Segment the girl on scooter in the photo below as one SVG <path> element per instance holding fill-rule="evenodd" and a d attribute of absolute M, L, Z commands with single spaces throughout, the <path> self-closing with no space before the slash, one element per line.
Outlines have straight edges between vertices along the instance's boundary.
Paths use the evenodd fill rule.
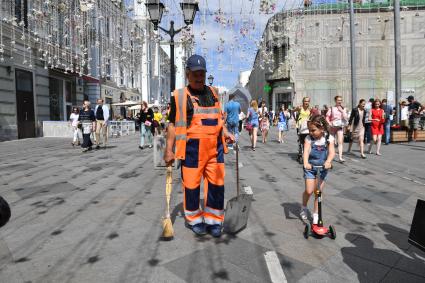
<path fill-rule="evenodd" d="M 335 155 L 335 141 L 333 136 L 328 133 L 329 126 L 324 116 L 320 115 L 317 115 L 312 117 L 308 123 L 309 135 L 305 138 L 303 155 L 304 165 L 305 190 L 302 197 L 302 206 L 300 216 L 303 220 L 307 220 L 308 213 L 307 204 L 311 195 L 317 187 L 319 179 L 321 183 L 320 186 L 322 193 L 327 175 L 327 170 L 331 168 L 331 163 Z M 315 197 L 313 219 L 313 224 L 317 224 L 318 220 L 318 199 Z M 323 170 L 321 170 L 321 176 L 317 176 L 317 170 L 319 170 L 313 166 L 323 166 Z"/>

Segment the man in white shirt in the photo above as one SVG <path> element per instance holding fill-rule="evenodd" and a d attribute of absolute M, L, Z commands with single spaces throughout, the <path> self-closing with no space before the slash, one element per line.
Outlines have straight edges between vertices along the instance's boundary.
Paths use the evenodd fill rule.
<path fill-rule="evenodd" d="M 107 106 L 103 104 L 103 99 L 99 99 L 98 98 L 97 103 L 95 110 L 96 124 L 96 133 L 95 131 L 96 139 L 96 149 L 100 149 L 100 139 L 101 133 L 102 131 L 103 139 L 103 145 L 105 149 L 106 147 L 108 135 L 108 126 L 109 114 L 109 110 Z"/>

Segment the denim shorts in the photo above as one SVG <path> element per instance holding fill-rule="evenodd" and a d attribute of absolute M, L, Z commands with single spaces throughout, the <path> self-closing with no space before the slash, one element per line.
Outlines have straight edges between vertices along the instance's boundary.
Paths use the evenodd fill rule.
<path fill-rule="evenodd" d="M 316 179 L 317 171 L 318 169 L 313 168 L 310 170 L 308 170 L 304 168 L 304 179 Z M 322 181 L 326 180 L 327 176 L 328 170 L 324 169 L 321 170 L 320 178 Z"/>

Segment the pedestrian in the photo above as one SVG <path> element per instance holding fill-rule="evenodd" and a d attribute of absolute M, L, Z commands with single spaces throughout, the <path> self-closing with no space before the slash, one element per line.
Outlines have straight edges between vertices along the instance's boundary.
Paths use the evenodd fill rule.
<path fill-rule="evenodd" d="M 151 108 L 148 108 L 148 105 L 146 101 L 143 101 L 141 106 L 140 117 L 140 123 L 141 127 L 140 134 L 141 138 L 140 139 L 140 143 L 139 147 L 140 149 L 144 149 L 145 145 L 145 138 L 147 141 L 147 146 L 152 149 L 152 138 L 153 140 L 152 133 L 152 126 L 153 122 L 154 114 Z"/>
<path fill-rule="evenodd" d="M 258 107 L 259 121 L 261 122 L 262 117 L 267 113 L 268 113 L 268 109 L 267 109 L 265 101 L 261 101 L 259 108 Z"/>
<path fill-rule="evenodd" d="M 425 107 L 422 107 L 422 109 L 420 113 L 419 112 L 420 116 L 420 120 L 419 125 L 421 130 L 424 130 L 425 126 Z M 423 105 L 425 105 L 424 103 Z"/>
<path fill-rule="evenodd" d="M 373 142 L 377 146 L 376 155 L 381 155 L 380 150 L 381 146 L 381 142 L 382 136 L 384 133 L 385 114 L 383 109 L 381 107 L 381 102 L 379 99 L 375 99 L 374 102 L 373 107 L 370 113 L 369 119 L 371 122 L 371 130 Z M 373 146 L 372 142 L 369 147 L 369 154 L 372 154 L 372 144 Z"/>
<path fill-rule="evenodd" d="M 108 106 L 104 105 L 104 103 L 103 99 L 97 99 L 97 104 L 95 108 L 96 126 L 95 136 L 96 138 L 96 149 L 100 149 L 100 140 L 101 134 L 102 132 L 103 140 L 103 147 L 106 148 L 107 141 L 108 135 L 108 129 L 109 111 Z"/>
<path fill-rule="evenodd" d="M 394 108 L 393 106 L 388 104 L 387 101 L 387 99 L 383 99 L 382 102 L 381 108 L 384 110 L 385 118 L 384 128 L 385 140 L 385 145 L 388 145 L 390 142 L 390 138 L 391 124 L 393 120 L 394 114 Z"/>
<path fill-rule="evenodd" d="M 407 130 L 405 131 L 408 132 L 409 126 L 409 110 L 406 101 L 401 101 L 400 104 L 400 123 L 401 129 Z"/>
<path fill-rule="evenodd" d="M 70 115 L 69 122 L 70 120 L 70 126 L 72 127 L 73 133 L 73 139 L 72 146 L 79 145 L 80 145 L 79 136 L 79 126 L 78 128 L 79 122 L 78 123 L 79 113 L 79 109 L 76 107 L 74 107 L 71 114 Z"/>
<path fill-rule="evenodd" d="M 325 117 L 321 115 L 317 115 L 312 117 L 308 123 L 309 133 L 305 139 L 303 164 L 304 168 L 305 190 L 302 196 L 302 204 L 300 216 L 303 220 L 307 220 L 308 212 L 307 205 L 310 197 L 317 187 L 319 181 L 317 178 L 317 169 L 312 166 L 323 166 L 320 177 L 320 188 L 323 194 L 323 191 L 328 171 L 332 166 L 332 161 L 335 155 L 335 141 L 333 136 L 329 134 L 329 127 Z M 317 224 L 318 220 L 318 204 L 317 193 L 315 198 L 313 214 L 313 224 Z"/>
<path fill-rule="evenodd" d="M 240 134 L 242 133 L 242 128 L 243 122 L 246 118 L 246 117 L 245 113 L 241 111 L 239 114 L 239 125 L 238 129 Z"/>
<path fill-rule="evenodd" d="M 93 144 L 91 140 L 91 134 L 96 131 L 96 119 L 95 115 L 93 111 L 90 107 L 90 101 L 86 100 L 83 103 L 83 107 L 79 114 L 79 116 L 78 120 L 81 124 L 83 137 L 83 142 L 81 146 L 84 149 L 81 151 L 86 152 L 93 149 L 92 148 Z"/>
<path fill-rule="evenodd" d="M 407 99 L 409 103 L 409 108 L 408 106 L 409 112 L 409 132 L 410 140 L 414 141 L 415 143 L 417 140 L 417 131 L 419 127 L 420 118 L 420 114 L 423 109 L 423 107 L 419 102 L 415 100 L 413 96 L 410 95 Z"/>
<path fill-rule="evenodd" d="M 321 115 L 321 111 L 320 110 L 319 105 L 315 105 L 314 108 L 311 109 L 311 114 L 312 116 Z"/>
<path fill-rule="evenodd" d="M 327 112 L 328 112 L 329 108 L 325 103 L 323 106 L 323 109 L 321 111 L 321 115 L 326 116 Z"/>
<path fill-rule="evenodd" d="M 280 143 L 284 143 L 284 140 L 285 132 L 288 131 L 288 120 L 290 116 L 289 112 L 285 109 L 285 105 L 283 104 L 282 103 L 278 116 L 278 142 Z"/>
<path fill-rule="evenodd" d="M 260 123 L 261 130 L 262 134 L 262 143 L 266 143 L 267 142 L 267 138 L 270 127 L 269 114 L 267 113 L 265 113 Z"/>
<path fill-rule="evenodd" d="M 342 105 L 343 100 L 341 96 L 337 95 L 334 99 L 336 104 L 328 110 L 327 115 L 326 113 L 326 118 L 330 126 L 330 134 L 333 135 L 338 144 L 338 152 L 339 162 L 345 162 L 345 159 L 343 159 L 344 129 L 348 124 L 348 119 L 347 115 L 346 110 Z"/>
<path fill-rule="evenodd" d="M 153 109 L 154 114 L 153 125 L 153 134 L 156 136 L 161 134 L 161 121 L 163 117 L 161 112 L 160 112 L 158 107 L 156 105 Z"/>
<path fill-rule="evenodd" d="M 296 115 L 294 116 L 297 122 L 296 123 L 297 132 L 298 138 L 298 154 L 297 159 L 301 162 L 303 155 L 304 141 L 306 137 L 309 133 L 308 124 L 308 122 L 311 116 L 310 99 L 309 97 L 303 97 L 302 101 L 302 105 L 295 108 Z"/>
<path fill-rule="evenodd" d="M 229 101 L 226 103 L 224 108 L 226 125 L 229 132 L 232 133 L 235 138 L 236 142 L 238 141 L 239 133 L 239 115 L 241 112 L 241 108 L 240 103 L 234 100 L 235 96 L 234 94 L 230 94 L 229 97 Z"/>
<path fill-rule="evenodd" d="M 258 105 L 256 100 L 251 100 L 250 107 L 248 108 L 246 122 L 247 120 L 247 128 L 249 127 L 251 128 L 250 132 L 251 144 L 251 148 L 254 152 L 256 148 L 257 137 L 257 133 L 259 126 L 259 118 Z"/>
<path fill-rule="evenodd" d="M 371 122 L 369 119 L 371 110 L 373 107 L 374 98 L 370 98 L 368 102 L 366 103 L 365 108 L 365 146 L 368 147 L 369 147 L 372 140 L 371 126 Z"/>
<path fill-rule="evenodd" d="M 226 140 L 232 142 L 236 139 L 228 132 L 224 122 L 217 89 L 205 85 L 206 73 L 206 63 L 204 57 L 197 55 L 191 55 L 186 62 L 186 76 L 189 82 L 189 86 L 174 91 L 171 100 L 170 122 L 168 128 L 164 160 L 169 167 L 175 158 L 180 159 L 182 163 L 181 174 L 184 192 L 184 199 L 183 203 L 186 222 L 195 234 L 203 235 L 208 232 L 214 237 L 220 237 L 222 232 L 222 224 L 224 220 L 224 178 L 225 174 L 224 153 L 227 153 Z M 200 186 L 202 176 L 204 180 L 204 208 L 202 212 L 200 205 Z M 175 145 L 175 153 L 172 152 Z"/>
<path fill-rule="evenodd" d="M 363 99 L 361 99 L 358 104 L 358 106 L 352 109 L 349 120 L 349 128 L 351 135 L 349 146 L 347 153 L 351 152 L 353 142 L 357 142 L 359 143 L 361 158 L 366 159 L 364 152 L 364 145 L 365 123 L 365 109 L 366 101 Z"/>

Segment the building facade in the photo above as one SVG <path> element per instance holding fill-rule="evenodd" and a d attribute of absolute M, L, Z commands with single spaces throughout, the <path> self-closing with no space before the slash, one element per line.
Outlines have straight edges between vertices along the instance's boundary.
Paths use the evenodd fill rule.
<path fill-rule="evenodd" d="M 14 0 L 16 1 L 1 1 L 0 55 L 0 140 L 37 137 L 42 135 L 42 122 L 47 120 L 52 121 L 66 121 L 73 106 L 81 106 L 84 98 L 93 102 L 100 97 L 105 98 L 107 103 L 117 102 L 121 99 L 141 97 L 141 57 L 139 53 L 143 42 L 143 31 L 129 16 L 128 10 L 121 2 L 109 0 L 91 1 L 44 1 Z"/>
<path fill-rule="evenodd" d="M 329 5 L 325 8 L 321 6 L 311 7 L 305 10 L 289 11 L 275 15 L 269 22 L 264 33 L 265 43 L 262 49 L 269 50 L 273 57 L 272 72 L 268 74 L 261 71 L 254 62 L 253 74 L 259 74 L 252 78 L 252 82 L 268 83 L 271 87 L 269 104 L 274 108 L 284 103 L 289 106 L 300 104 L 304 96 L 309 96 L 313 105 L 333 104 L 334 96 L 341 95 L 346 106 L 351 107 L 351 79 L 349 17 L 346 6 Z M 393 99 L 395 87 L 394 46 L 394 32 L 393 13 L 390 6 L 384 3 L 379 6 L 367 9 L 358 5 L 355 11 L 355 37 L 356 59 L 357 93 L 358 99 L 381 98 Z M 425 71 L 424 67 L 425 25 L 425 1 L 418 1 L 416 6 L 405 6 L 401 12 L 401 53 L 402 99 L 413 93 L 422 102 L 425 98 Z"/>

